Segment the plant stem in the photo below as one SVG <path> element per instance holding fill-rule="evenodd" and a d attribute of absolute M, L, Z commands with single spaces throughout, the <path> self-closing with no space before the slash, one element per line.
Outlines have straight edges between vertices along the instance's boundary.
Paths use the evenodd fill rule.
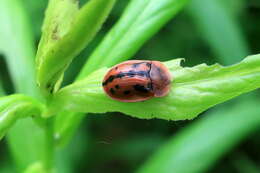
<path fill-rule="evenodd" d="M 6 26 L 0 28 L 1 35 L 0 36 L 0 41 L 4 41 L 0 45 L 4 45 L 3 50 L 14 85 L 16 92 L 22 93 L 39 98 L 42 98 L 38 91 L 35 80 L 34 65 L 35 49 L 33 36 L 28 17 L 24 8 L 21 0 L 0 0 L 0 26 Z M 7 136 L 10 151 L 13 156 L 18 168 L 17 171 L 22 172 L 36 163 L 40 163 L 44 167 L 50 167 L 48 160 L 52 160 L 53 154 L 52 152 L 45 152 L 53 150 L 52 142 L 50 139 L 50 131 L 46 132 L 37 124 L 30 118 L 27 118 L 20 120 L 12 127 Z"/>
<path fill-rule="evenodd" d="M 53 167 L 54 163 L 54 141 L 53 132 L 54 122 L 54 118 L 52 117 L 53 118 L 49 118 L 46 120 L 45 135 L 46 135 L 45 152 L 44 152 L 45 154 L 43 160 L 45 166 L 47 171 L 50 172 L 52 172 Z"/>

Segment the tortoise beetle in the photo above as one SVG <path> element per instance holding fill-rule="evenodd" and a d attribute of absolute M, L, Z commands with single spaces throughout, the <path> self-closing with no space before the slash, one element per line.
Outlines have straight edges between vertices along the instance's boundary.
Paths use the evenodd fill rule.
<path fill-rule="evenodd" d="M 165 96 L 169 93 L 170 89 L 171 80 L 171 76 L 169 71 L 165 65 L 158 61 L 140 60 L 129 60 L 116 65 L 109 70 L 105 76 L 102 83 L 103 88 L 106 94 L 113 99 L 124 102 L 136 102 L 143 101 L 149 99 L 153 97 L 161 97 Z"/>

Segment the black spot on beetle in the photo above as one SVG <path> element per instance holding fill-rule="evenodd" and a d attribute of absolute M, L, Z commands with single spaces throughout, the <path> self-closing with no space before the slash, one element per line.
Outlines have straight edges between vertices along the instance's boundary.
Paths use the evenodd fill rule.
<path fill-rule="evenodd" d="M 115 94 L 115 90 L 112 88 L 110 88 L 110 92 L 111 94 Z"/>
<path fill-rule="evenodd" d="M 153 86 L 152 82 L 150 82 L 147 84 L 147 88 L 150 90 L 154 89 L 153 88 Z"/>
<path fill-rule="evenodd" d="M 135 71 L 131 70 L 127 72 L 120 72 L 119 74 L 115 75 L 108 76 L 110 77 L 105 81 L 101 84 L 104 86 L 111 82 L 115 79 L 120 78 L 122 78 L 126 76 L 131 77 L 138 76 L 145 77 L 149 77 L 149 70 L 147 71 Z"/>
<path fill-rule="evenodd" d="M 126 76 L 126 74 L 122 72 L 118 73 L 120 74 L 115 75 L 115 78 L 121 78 L 125 76 Z"/>
<path fill-rule="evenodd" d="M 136 72 L 132 70 L 131 70 L 127 72 L 127 76 L 132 77 L 134 77 L 136 74 Z"/>
<path fill-rule="evenodd" d="M 115 77 L 114 75 L 110 75 L 112 76 L 109 76 L 109 78 L 101 84 L 104 86 L 113 81 Z"/>
<path fill-rule="evenodd" d="M 149 89 L 145 87 L 142 85 L 137 84 L 133 86 L 134 89 L 139 92 L 145 93 L 149 92 Z"/>
<path fill-rule="evenodd" d="M 124 95 L 127 95 L 131 93 L 131 91 L 130 90 L 126 90 L 125 92 L 124 90 Z"/>
<path fill-rule="evenodd" d="M 111 75 L 113 76 L 108 76 L 110 77 L 106 80 L 109 82 L 112 82 L 114 80 L 115 76 Z"/>
<path fill-rule="evenodd" d="M 115 85 L 115 88 L 118 89 L 121 87 L 119 85 Z"/>
<path fill-rule="evenodd" d="M 151 63 L 147 62 L 146 65 L 147 67 L 151 68 Z"/>
<path fill-rule="evenodd" d="M 118 67 L 115 67 L 115 70 L 118 70 Z"/>
<path fill-rule="evenodd" d="M 149 75 L 148 71 L 139 71 L 138 74 L 138 76 L 147 77 L 149 77 Z"/>

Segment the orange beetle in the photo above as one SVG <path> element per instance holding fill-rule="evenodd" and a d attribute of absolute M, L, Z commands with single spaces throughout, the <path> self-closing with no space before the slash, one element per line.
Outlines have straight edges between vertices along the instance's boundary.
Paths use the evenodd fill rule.
<path fill-rule="evenodd" d="M 168 94 L 170 90 L 171 76 L 169 71 L 165 65 L 158 61 L 138 60 L 129 60 L 114 66 L 108 72 L 105 76 L 102 83 L 105 93 L 113 99 L 124 102 L 134 102 L 143 101 L 149 99 L 153 97 L 162 97 Z"/>

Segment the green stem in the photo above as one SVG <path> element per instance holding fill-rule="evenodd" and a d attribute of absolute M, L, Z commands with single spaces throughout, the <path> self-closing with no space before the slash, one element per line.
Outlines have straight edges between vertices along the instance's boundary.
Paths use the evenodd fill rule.
<path fill-rule="evenodd" d="M 0 78 L 0 96 L 4 96 L 5 94 L 4 89 Z"/>
<path fill-rule="evenodd" d="M 44 165 L 46 166 L 46 170 L 49 172 L 52 172 L 54 163 L 54 145 L 53 129 L 54 123 L 54 118 L 50 118 L 46 121 L 45 134 L 46 136 L 45 151 L 44 159 L 43 160 L 45 164 Z"/>
<path fill-rule="evenodd" d="M 0 36 L 0 43 L 2 40 L 3 52 L 5 56 L 15 88 L 16 92 L 22 93 L 39 98 L 42 98 L 38 91 L 35 80 L 34 65 L 35 50 L 34 41 L 28 17 L 24 8 L 21 0 L 0 0 L 0 26 L 6 26 L 0 28 L 1 35 Z M 20 173 L 38 163 L 44 168 L 49 166 L 46 160 L 46 154 L 50 154 L 48 158 L 53 158 L 52 153 L 45 152 L 53 148 L 49 135 L 46 135 L 44 129 L 40 127 L 30 118 L 24 118 L 26 119 L 19 120 L 10 130 L 7 136 L 10 151 L 13 156 Z"/>

